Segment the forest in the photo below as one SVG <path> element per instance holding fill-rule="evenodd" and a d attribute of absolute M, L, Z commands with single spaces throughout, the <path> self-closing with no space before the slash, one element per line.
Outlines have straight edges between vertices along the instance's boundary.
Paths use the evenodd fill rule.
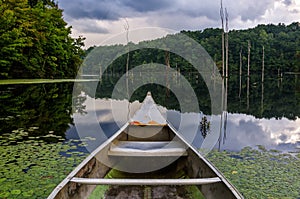
<path fill-rule="evenodd" d="M 63 19 L 63 12 L 53 0 L 0 0 L 0 79 L 15 78 L 74 78 L 81 63 L 84 51 L 82 49 L 84 38 L 80 37 L 75 39 L 70 37 L 71 29 Z"/>
<path fill-rule="evenodd" d="M 179 42 L 171 38 L 175 35 L 167 35 L 166 37 L 150 41 L 143 41 L 138 44 L 130 42 L 126 46 L 120 45 L 91 47 L 83 51 L 84 41 L 84 37 L 74 38 L 71 37 L 71 27 L 63 20 L 63 12 L 53 0 L 0 0 L 0 79 L 37 78 L 75 78 L 79 68 L 85 58 L 92 50 L 96 50 L 102 59 L 107 59 L 115 49 L 128 48 L 129 50 L 145 44 L 149 46 L 156 43 L 163 43 L 165 38 L 171 39 L 174 47 Z M 261 70 L 263 49 L 264 47 L 264 60 L 266 73 L 272 73 L 279 74 L 287 72 L 300 72 L 300 22 L 295 22 L 288 25 L 281 23 L 276 25 L 272 24 L 262 25 L 243 30 L 230 30 L 228 34 L 229 41 L 228 54 L 229 73 L 239 73 L 240 62 L 242 65 L 242 72 L 245 73 L 247 69 L 248 57 L 248 52 L 250 49 L 250 69 L 251 73 L 260 73 Z M 184 30 L 177 34 L 184 34 L 201 44 L 212 58 L 221 72 L 222 68 L 222 29 L 218 28 L 206 28 L 208 29 L 194 31 Z M 129 69 L 145 63 L 157 63 L 166 64 L 166 51 L 153 49 L 142 49 L 129 51 Z M 181 72 L 193 72 L 194 68 L 183 58 L 173 53 L 169 53 L 168 60 L 170 67 L 178 69 Z M 111 64 L 106 72 L 124 74 L 127 62 L 127 54 L 119 57 Z M 82 74 L 99 74 L 99 65 L 93 64 L 83 68 Z M 189 43 L 187 43 L 181 48 L 189 48 Z"/>
<path fill-rule="evenodd" d="M 266 73 L 273 74 L 289 72 L 300 72 L 300 22 L 295 22 L 288 25 L 281 23 L 277 25 L 272 24 L 264 25 L 259 25 L 253 28 L 242 30 L 232 30 L 228 32 L 229 43 L 228 52 L 229 56 L 228 60 L 230 73 L 239 73 L 240 61 L 242 64 L 242 71 L 246 73 L 248 60 L 248 45 L 250 52 L 250 71 L 253 73 L 261 73 L 263 49 L 264 47 L 264 60 Z M 201 44 L 213 59 L 220 71 L 222 67 L 222 29 L 216 28 L 207 28 L 207 29 L 195 31 L 188 31 L 184 30 L 177 34 L 184 34 Z M 130 51 L 129 56 L 129 69 L 145 63 L 157 63 L 166 64 L 166 56 L 164 51 L 150 48 Z M 193 67 L 184 59 L 174 54 L 170 53 L 169 59 L 170 67 L 175 68 L 179 68 L 181 72 L 193 72 Z M 105 58 L 110 57 L 110 54 L 117 49 L 125 47 L 121 45 L 91 47 L 85 52 L 89 53 L 93 50 L 93 54 L 98 54 Z M 109 67 L 107 72 L 114 73 L 125 73 L 127 54 L 125 54 L 116 59 Z M 147 43 L 147 46 L 159 42 L 163 43 L 165 38 L 169 38 L 173 35 L 167 35 L 166 37 L 150 41 L 144 41 L 137 44 L 128 42 L 128 48 L 134 49 Z M 90 66 L 83 69 L 83 73 L 88 74 L 97 74 L 99 71 L 98 65 Z M 188 48 L 190 43 L 186 43 L 182 48 Z M 178 41 L 174 40 L 174 49 Z"/>

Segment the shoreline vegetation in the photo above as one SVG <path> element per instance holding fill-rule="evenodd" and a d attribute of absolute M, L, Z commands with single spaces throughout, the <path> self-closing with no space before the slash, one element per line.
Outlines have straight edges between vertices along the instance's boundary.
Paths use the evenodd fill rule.
<path fill-rule="evenodd" d="M 72 82 L 84 82 L 99 81 L 99 79 L 6 79 L 4 80 L 0 80 L 0 85 L 18 84 L 36 84 L 51 83 L 55 83 Z"/>
<path fill-rule="evenodd" d="M 228 51 L 228 70 L 229 76 L 233 73 L 247 75 L 247 62 L 249 66 L 249 74 L 261 73 L 268 74 L 276 74 L 279 78 L 284 74 L 300 74 L 300 22 L 294 22 L 288 25 L 281 23 L 277 25 L 271 24 L 260 24 L 253 28 L 241 30 L 230 30 L 228 33 L 229 40 Z M 167 57 L 165 50 L 154 49 L 150 46 L 157 46 L 157 42 L 162 46 L 167 39 L 172 50 L 178 48 L 178 42 L 175 35 L 170 34 L 165 37 L 149 41 L 142 41 L 137 44 L 130 42 L 126 46 L 118 44 L 107 46 L 92 46 L 84 52 L 88 55 L 90 60 L 94 61 L 99 60 L 99 54 L 103 58 L 111 57 L 113 53 L 121 51 L 127 47 L 130 49 L 140 49 L 130 51 L 129 55 L 125 53 L 113 61 L 106 69 L 106 73 L 117 73 L 126 74 L 127 56 L 129 56 L 128 70 L 140 65 L 147 63 L 155 63 L 166 64 L 166 57 L 170 67 L 183 73 L 196 71 L 191 64 L 181 57 L 174 53 L 169 52 Z M 205 28 L 207 29 L 194 31 L 186 30 L 182 30 L 179 34 L 184 34 L 194 40 L 202 46 L 212 58 L 221 74 L 222 69 L 222 30 L 218 28 Z M 82 67 L 82 74 L 99 74 L 100 69 L 98 64 L 87 64 Z M 190 48 L 191 44 L 187 42 L 182 48 Z M 251 49 L 251 54 L 247 53 Z M 104 68 L 101 72 L 105 73 Z M 145 49 L 143 46 L 149 46 Z"/>

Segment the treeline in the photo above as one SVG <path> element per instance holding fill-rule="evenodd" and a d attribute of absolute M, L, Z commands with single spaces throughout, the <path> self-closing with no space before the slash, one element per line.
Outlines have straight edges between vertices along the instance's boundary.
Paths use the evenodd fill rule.
<path fill-rule="evenodd" d="M 75 39 L 70 37 L 71 31 L 71 27 L 67 27 L 67 23 L 63 20 L 62 11 L 53 0 L 0 0 L 0 79 L 9 78 L 74 78 L 81 63 L 82 58 L 84 51 L 80 48 L 84 45 L 82 37 Z"/>
<path fill-rule="evenodd" d="M 293 72 L 300 71 L 300 22 L 295 22 L 288 25 L 281 23 L 277 25 L 272 24 L 264 25 L 258 25 L 257 27 L 245 30 L 233 30 L 229 32 L 229 70 L 233 72 L 239 70 L 240 58 L 240 53 L 241 51 L 243 67 L 246 69 L 248 53 L 248 40 L 250 43 L 250 71 L 261 71 L 262 61 L 263 46 L 265 50 L 265 70 L 268 72 L 277 72 L 278 70 L 281 72 Z M 183 31 L 183 32 L 199 42 L 213 58 L 219 67 L 221 67 L 221 62 L 222 58 L 221 51 L 221 29 L 206 29 L 203 31 Z"/>
<path fill-rule="evenodd" d="M 254 73 L 261 73 L 263 48 L 265 53 L 265 70 L 267 73 L 298 72 L 300 71 L 300 23 L 295 22 L 289 25 L 280 24 L 276 25 L 271 24 L 267 25 L 258 25 L 257 27 L 245 30 L 233 30 L 229 32 L 229 73 L 238 73 L 240 65 L 240 58 L 242 61 L 242 68 L 244 74 L 247 70 L 248 52 L 248 43 L 250 43 L 250 71 Z M 222 30 L 217 28 L 209 28 L 202 31 L 182 31 L 180 32 L 187 35 L 202 45 L 213 59 L 220 70 L 222 65 Z M 129 54 L 129 68 L 146 63 L 157 63 L 166 64 L 166 51 L 149 48 L 131 51 Z M 193 67 L 185 60 L 181 57 L 174 54 L 170 53 L 169 58 L 169 63 L 172 68 L 179 68 L 181 72 L 194 72 Z M 99 54 L 103 59 L 110 57 L 112 52 L 120 51 L 118 50 L 125 47 L 121 45 L 116 45 L 112 46 L 108 46 L 92 47 L 87 50 L 88 53 L 94 50 Z M 109 67 L 106 72 L 113 73 L 125 73 L 127 54 L 125 54 L 114 61 Z M 153 44 L 159 42 L 163 44 L 164 38 L 155 40 L 141 42 L 138 44 L 129 43 L 129 49 L 133 49 L 139 45 L 143 46 L 146 42 L 149 47 Z M 99 65 L 95 64 L 84 68 L 82 73 L 91 74 L 97 74 L 99 71 Z M 175 45 L 178 41 L 174 38 L 174 48 L 190 48 L 189 43 L 179 47 Z M 172 35 L 167 35 L 168 41 L 171 41 Z"/>

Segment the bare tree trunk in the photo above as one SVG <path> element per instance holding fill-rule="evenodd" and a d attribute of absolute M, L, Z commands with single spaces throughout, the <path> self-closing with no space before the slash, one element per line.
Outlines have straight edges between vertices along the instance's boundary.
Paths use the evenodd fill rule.
<path fill-rule="evenodd" d="M 249 110 L 249 91 L 250 87 L 249 89 L 250 83 L 250 55 L 251 45 L 249 40 L 248 42 L 248 65 L 247 80 L 247 110 Z"/>
<path fill-rule="evenodd" d="M 264 66 L 265 62 L 264 64 L 265 55 L 264 50 L 264 46 L 262 46 L 262 70 L 261 85 L 261 116 L 263 115 L 264 109 Z"/>
<path fill-rule="evenodd" d="M 129 55 L 130 51 L 129 46 L 129 24 L 126 18 L 125 19 L 125 23 L 124 28 L 126 32 L 127 51 L 126 69 L 126 93 L 128 101 L 128 105 L 127 109 L 128 107 L 127 121 L 129 121 L 130 115 L 130 104 L 129 99 L 130 101 L 129 96 L 129 77 L 128 73 L 129 67 L 129 57 L 130 59 Z"/>
<path fill-rule="evenodd" d="M 224 39 L 224 15 L 223 4 L 222 0 L 221 1 L 220 13 L 222 28 L 222 77 L 226 76 L 225 75 L 225 52 L 224 48 L 225 50 Z"/>
<path fill-rule="evenodd" d="M 265 59 L 264 46 L 262 48 L 263 51 L 262 54 L 263 52 L 262 57 L 262 84 L 264 81 L 264 70 L 265 66 L 264 59 Z"/>
<path fill-rule="evenodd" d="M 250 77 L 250 57 L 251 45 L 249 40 L 248 43 L 248 65 L 247 63 L 248 69 L 247 76 Z"/>
<path fill-rule="evenodd" d="M 225 19 L 226 23 L 225 30 L 225 47 L 226 51 L 225 52 L 226 56 L 225 58 L 226 62 L 225 66 L 226 72 L 226 78 L 228 78 L 228 50 L 229 52 L 228 45 L 228 34 L 229 30 L 228 25 L 228 13 L 226 7 L 225 9 Z"/>
<path fill-rule="evenodd" d="M 242 81 L 242 49 L 241 47 L 239 55 L 240 57 L 240 63 L 239 78 L 239 83 L 240 81 L 239 88 L 239 99 L 241 97 L 241 93 Z"/>

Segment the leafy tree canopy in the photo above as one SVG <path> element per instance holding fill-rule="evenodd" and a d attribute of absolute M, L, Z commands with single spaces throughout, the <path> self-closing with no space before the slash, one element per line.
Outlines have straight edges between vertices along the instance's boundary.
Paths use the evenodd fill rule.
<path fill-rule="evenodd" d="M 61 78 L 74 77 L 77 72 L 78 68 L 81 63 L 81 58 L 83 54 L 82 47 L 84 38 L 80 38 L 74 39 L 70 37 L 71 31 L 71 27 L 67 27 L 67 23 L 63 19 L 62 14 L 62 10 L 58 8 L 57 4 L 50 0 L 0 0 L 0 78 Z"/>

